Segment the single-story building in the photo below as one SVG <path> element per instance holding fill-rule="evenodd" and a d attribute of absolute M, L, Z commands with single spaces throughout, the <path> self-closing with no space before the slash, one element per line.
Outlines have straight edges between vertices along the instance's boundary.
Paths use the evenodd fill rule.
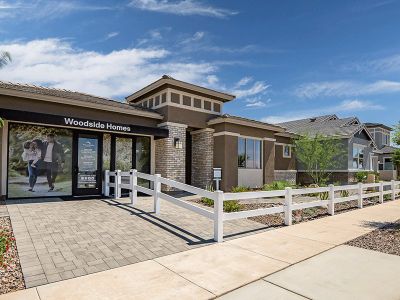
<path fill-rule="evenodd" d="M 159 173 L 165 177 L 204 188 L 213 183 L 212 172 L 214 167 L 222 168 L 221 189 L 228 190 L 237 185 L 256 187 L 277 179 L 296 180 L 296 162 L 291 150 L 291 139 L 294 135 L 281 126 L 223 114 L 223 104 L 234 100 L 235 96 L 177 80 L 168 76 L 163 77 L 129 96 L 122 102 L 77 92 L 29 85 L 0 82 L 0 117 L 6 121 L 0 131 L 1 146 L 0 151 L 1 158 L 0 189 L 2 198 L 63 197 L 101 196 L 103 192 L 104 169 L 128 171 L 134 168 L 146 173 Z"/>

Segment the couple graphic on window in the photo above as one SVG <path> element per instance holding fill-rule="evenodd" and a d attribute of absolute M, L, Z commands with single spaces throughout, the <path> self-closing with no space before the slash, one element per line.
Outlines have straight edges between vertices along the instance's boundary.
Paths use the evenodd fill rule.
<path fill-rule="evenodd" d="M 44 142 L 40 139 L 35 139 L 25 142 L 23 146 L 24 150 L 22 154 L 23 161 L 28 162 L 29 187 L 28 191 L 34 192 L 34 188 L 39 174 L 39 170 L 45 170 L 50 193 L 55 187 L 55 183 L 60 167 L 62 168 L 65 160 L 64 155 L 63 147 L 56 139 L 55 133 L 48 133 Z"/>

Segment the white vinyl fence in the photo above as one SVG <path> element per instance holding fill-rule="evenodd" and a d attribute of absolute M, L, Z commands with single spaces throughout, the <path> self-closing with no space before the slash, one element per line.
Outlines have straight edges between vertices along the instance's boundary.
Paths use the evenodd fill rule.
<path fill-rule="evenodd" d="M 398 193 L 400 193 L 400 181 L 395 181 L 364 184 L 360 183 L 352 185 L 337 186 L 331 185 L 327 187 L 297 189 L 287 188 L 284 190 L 230 193 L 225 193 L 221 191 L 209 191 L 162 177 L 158 174 L 152 175 L 138 172 L 137 170 L 132 170 L 128 172 L 112 171 L 105 171 L 105 196 L 110 196 L 110 187 L 114 188 L 114 198 L 117 199 L 121 197 L 121 189 L 129 190 L 132 205 L 137 204 L 137 191 L 154 197 L 154 210 L 157 215 L 160 211 L 160 199 L 164 200 L 213 220 L 214 224 L 214 240 L 218 242 L 223 242 L 223 222 L 225 221 L 279 213 L 284 213 L 285 219 L 285 225 L 292 225 L 292 211 L 297 210 L 314 207 L 327 207 L 329 215 L 335 215 L 334 204 L 339 203 L 357 200 L 359 209 L 363 207 L 363 199 L 375 197 L 379 197 L 380 203 L 383 203 L 385 195 L 390 195 L 390 200 L 395 200 Z M 279 206 L 242 211 L 225 213 L 223 210 L 223 205 L 224 201 L 235 200 L 247 200 L 263 198 L 275 198 L 280 197 L 285 198 L 284 204 Z M 180 190 L 211 199 L 215 202 L 213 212 L 172 196 L 161 191 L 161 184 Z M 305 195 L 318 194 L 320 198 L 327 199 L 301 203 L 297 203 L 293 202 L 293 196 Z M 150 181 L 151 188 L 146 188 L 138 185 L 138 178 Z M 122 183 L 122 179 L 128 177 L 129 183 Z M 110 182 L 110 177 L 114 178 L 114 182 Z"/>

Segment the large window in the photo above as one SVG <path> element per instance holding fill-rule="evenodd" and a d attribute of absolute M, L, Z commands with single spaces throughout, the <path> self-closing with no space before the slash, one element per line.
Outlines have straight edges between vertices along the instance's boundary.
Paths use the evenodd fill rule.
<path fill-rule="evenodd" d="M 359 145 L 353 145 L 353 168 L 356 169 L 363 169 L 364 167 L 364 148 L 366 147 Z"/>
<path fill-rule="evenodd" d="M 239 138 L 238 143 L 238 168 L 258 169 L 262 168 L 261 167 L 261 141 L 259 140 L 243 138 Z"/>
<path fill-rule="evenodd" d="M 8 198 L 31 197 L 58 196 L 72 195 L 72 131 L 67 129 L 24 124 L 17 124 L 11 123 L 9 129 L 8 166 Z"/>

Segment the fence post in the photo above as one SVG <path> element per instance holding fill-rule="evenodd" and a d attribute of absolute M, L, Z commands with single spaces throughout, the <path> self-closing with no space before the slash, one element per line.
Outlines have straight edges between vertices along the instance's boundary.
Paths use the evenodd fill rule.
<path fill-rule="evenodd" d="M 396 196 L 395 188 L 396 188 L 395 180 L 391 180 L 392 197 L 393 202 L 394 201 Z"/>
<path fill-rule="evenodd" d="M 160 201 L 159 194 L 161 191 L 161 184 L 160 179 L 161 175 L 159 174 L 155 174 L 154 177 L 154 212 L 157 214 L 161 213 L 160 212 Z"/>
<path fill-rule="evenodd" d="M 137 182 L 137 170 L 133 169 L 131 170 L 130 171 L 130 187 L 131 191 L 130 195 L 131 199 L 131 204 L 133 205 L 137 204 L 137 188 L 136 190 Z"/>
<path fill-rule="evenodd" d="M 292 197 L 293 199 L 292 193 L 292 189 L 291 187 L 287 187 L 285 190 L 285 225 L 292 225 Z"/>
<path fill-rule="evenodd" d="M 122 181 L 121 174 L 121 170 L 117 170 L 116 172 L 115 183 L 115 199 L 117 199 L 121 198 L 121 187 Z"/>
<path fill-rule="evenodd" d="M 214 193 L 216 196 L 214 200 L 214 240 L 217 242 L 223 242 L 223 211 L 224 193 L 221 191 L 217 191 Z"/>
<path fill-rule="evenodd" d="M 383 192 L 384 190 L 383 181 L 380 181 L 379 190 L 379 202 L 382 203 L 384 202 L 384 197 Z"/>
<path fill-rule="evenodd" d="M 358 208 L 363 208 L 363 185 L 360 181 L 360 183 L 358 183 Z"/>
<path fill-rule="evenodd" d="M 110 181 L 110 171 L 108 170 L 106 170 L 105 173 L 104 186 L 105 184 L 104 189 L 104 195 L 107 197 L 109 197 L 109 193 L 110 189 L 109 185 Z"/>
<path fill-rule="evenodd" d="M 329 215 L 333 216 L 334 214 L 334 203 L 335 197 L 334 186 L 335 185 L 331 184 L 329 186 L 329 194 L 328 211 Z"/>

